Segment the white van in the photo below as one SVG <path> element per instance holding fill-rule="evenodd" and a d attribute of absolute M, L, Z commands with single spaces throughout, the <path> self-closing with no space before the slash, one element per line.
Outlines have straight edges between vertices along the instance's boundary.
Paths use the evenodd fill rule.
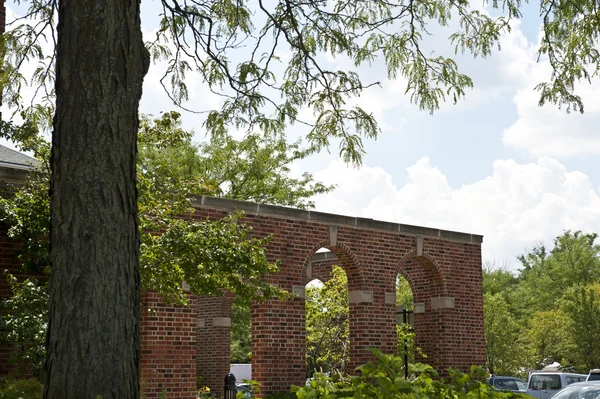
<path fill-rule="evenodd" d="M 548 399 L 558 391 L 563 388 L 572 383 L 585 381 L 588 375 L 582 374 L 555 372 L 532 372 L 529 376 L 526 394 L 539 399 Z"/>

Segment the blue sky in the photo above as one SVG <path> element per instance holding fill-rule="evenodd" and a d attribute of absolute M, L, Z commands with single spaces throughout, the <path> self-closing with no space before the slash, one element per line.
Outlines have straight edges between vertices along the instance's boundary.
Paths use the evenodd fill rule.
<path fill-rule="evenodd" d="M 514 269 L 519 267 L 515 257 L 540 242 L 551 244 L 552 239 L 566 229 L 600 232 L 600 102 L 600 80 L 578 86 L 578 92 L 584 99 L 587 112 L 583 115 L 566 113 L 551 105 L 537 107 L 538 94 L 532 87 L 550 76 L 547 62 L 535 62 L 540 19 L 535 4 L 525 5 L 524 17 L 501 42 L 502 50 L 483 60 L 460 54 L 457 59 L 462 70 L 473 78 L 475 86 L 457 105 L 446 103 L 432 115 L 417 109 L 404 94 L 404 80 L 387 81 L 382 63 L 359 70 L 366 81 L 382 81 L 382 88 L 369 89 L 355 102 L 375 114 L 383 131 L 376 141 L 365 142 L 367 154 L 360 169 L 345 165 L 337 158 L 337 147 L 295 165 L 293 173 L 312 172 L 320 180 L 338 185 L 334 193 L 316 197 L 317 210 L 475 233 L 484 234 L 483 257 L 485 262 Z M 164 65 L 154 65 L 146 77 L 140 110 L 147 114 L 174 109 L 157 81 Z M 219 106 L 219 99 L 209 93 L 197 76 L 190 76 L 188 83 L 191 89 L 190 108 L 209 109 Z M 448 56 L 453 52 L 447 41 L 450 29 L 431 28 L 433 35 L 425 40 L 425 48 Z M 157 1 L 142 0 L 143 28 L 149 40 L 156 27 Z M 195 131 L 197 140 L 203 140 L 202 115 L 184 114 L 184 126 Z M 331 67 L 348 68 L 348 62 L 343 59 L 326 59 Z M 288 130 L 291 137 L 305 134 L 299 127 Z M 304 110 L 302 115 L 310 118 L 311 110 Z"/>

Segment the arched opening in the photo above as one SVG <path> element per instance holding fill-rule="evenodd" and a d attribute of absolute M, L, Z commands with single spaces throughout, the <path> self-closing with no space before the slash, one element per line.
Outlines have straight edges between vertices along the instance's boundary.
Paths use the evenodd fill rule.
<path fill-rule="evenodd" d="M 349 330 L 348 280 L 343 268 L 335 264 L 326 265 L 323 260 L 321 265 L 315 265 L 318 277 L 310 281 L 306 286 L 305 306 L 306 312 L 306 346 L 307 378 L 311 378 L 315 372 L 334 374 L 347 372 L 350 349 Z"/>
<path fill-rule="evenodd" d="M 402 274 L 398 273 L 396 279 L 395 287 L 396 301 L 396 318 L 397 346 L 397 354 L 403 359 L 405 372 L 405 378 L 408 378 L 408 364 L 415 362 L 415 354 L 420 351 L 415 345 L 414 312 L 414 296 L 409 282 Z"/>
<path fill-rule="evenodd" d="M 233 364 L 251 364 L 251 358 L 252 326 L 251 305 L 251 301 L 243 300 L 238 296 L 233 301 L 231 313 L 231 335 L 230 348 L 231 358 L 230 362 Z"/>

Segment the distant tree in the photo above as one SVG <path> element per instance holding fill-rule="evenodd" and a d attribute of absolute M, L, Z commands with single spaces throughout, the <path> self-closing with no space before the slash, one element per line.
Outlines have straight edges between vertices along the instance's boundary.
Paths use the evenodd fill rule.
<path fill-rule="evenodd" d="M 192 143 L 192 133 L 182 130 L 180 114 L 173 111 L 162 114 L 159 118 L 144 117 L 141 122 L 141 132 L 152 137 L 152 141 L 157 144 L 170 138 L 177 138 L 176 143 L 171 139 L 167 145 L 140 146 L 141 158 L 149 160 L 153 165 L 159 165 L 180 180 L 186 179 L 203 183 L 196 186 L 196 194 L 206 194 L 217 197 L 250 201 L 266 204 L 288 206 L 303 209 L 314 208 L 313 196 L 329 192 L 334 189 L 335 185 L 325 185 L 314 180 L 312 174 L 303 173 L 301 177 L 292 177 L 290 168 L 293 163 L 306 158 L 315 152 L 314 148 L 303 148 L 301 142 L 288 143 L 283 135 L 271 135 L 249 134 L 238 140 L 226 134 L 210 137 L 208 141 L 197 144 Z"/>
<path fill-rule="evenodd" d="M 398 274 L 396 281 L 396 306 L 404 306 L 408 309 L 413 309 L 414 302 L 412 290 L 408 281 L 402 275 Z"/>
<path fill-rule="evenodd" d="M 499 375 L 515 375 L 519 372 L 519 368 L 524 364 L 523 350 L 519 338 L 521 334 L 521 328 L 511 313 L 508 305 L 503 296 L 499 293 L 494 294 L 488 293 L 484 293 L 484 326 L 486 357 L 486 365 L 489 373 Z"/>
<path fill-rule="evenodd" d="M 519 295 L 521 308 L 530 314 L 537 311 L 544 311 L 558 307 L 558 302 L 569 288 L 576 285 L 584 285 L 590 282 L 600 281 L 600 246 L 595 243 L 597 237 L 596 233 L 586 234 L 579 231 L 573 232 L 567 231 L 555 238 L 553 250 L 549 251 L 543 245 L 539 245 L 526 254 L 519 257 L 523 267 L 520 272 Z"/>
<path fill-rule="evenodd" d="M 502 293 L 504 295 L 514 290 L 518 283 L 518 278 L 505 266 L 497 267 L 493 264 L 485 263 L 482 270 L 483 286 L 483 294 L 487 293 L 493 295 Z"/>
<path fill-rule="evenodd" d="M 232 305 L 231 326 L 231 336 L 230 359 L 231 363 L 250 363 L 252 355 L 251 351 L 252 333 L 251 331 L 252 321 L 250 308 L 251 304 L 246 301 L 242 301 L 240 297 L 236 297 Z"/>
<path fill-rule="evenodd" d="M 540 369 L 547 365 L 557 362 L 567 368 L 576 364 L 576 349 L 573 345 L 570 334 L 571 325 L 572 321 L 565 312 L 559 309 L 552 309 L 550 310 L 534 312 L 526 335 L 530 358 L 530 366 L 535 369 Z"/>
<path fill-rule="evenodd" d="M 562 298 L 560 307 L 564 313 L 570 320 L 568 327 L 569 338 L 573 349 L 573 365 L 578 371 L 587 372 L 591 369 L 600 367 L 600 284 L 596 282 L 586 285 L 576 285 L 569 288 L 565 293 Z"/>

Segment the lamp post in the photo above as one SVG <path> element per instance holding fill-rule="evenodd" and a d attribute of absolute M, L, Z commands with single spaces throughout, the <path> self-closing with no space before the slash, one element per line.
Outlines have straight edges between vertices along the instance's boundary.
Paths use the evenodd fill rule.
<path fill-rule="evenodd" d="M 236 378 L 232 373 L 228 373 L 224 380 L 224 399 L 236 399 L 237 392 L 236 385 Z"/>
<path fill-rule="evenodd" d="M 403 324 L 408 326 L 408 332 L 413 332 L 414 315 L 412 310 L 407 310 L 406 306 L 397 306 L 396 315 L 396 320 L 397 324 Z M 404 340 L 404 361 L 405 375 L 405 379 L 408 379 L 408 343 L 406 337 Z M 400 322 L 400 315 L 403 315 Z"/>

